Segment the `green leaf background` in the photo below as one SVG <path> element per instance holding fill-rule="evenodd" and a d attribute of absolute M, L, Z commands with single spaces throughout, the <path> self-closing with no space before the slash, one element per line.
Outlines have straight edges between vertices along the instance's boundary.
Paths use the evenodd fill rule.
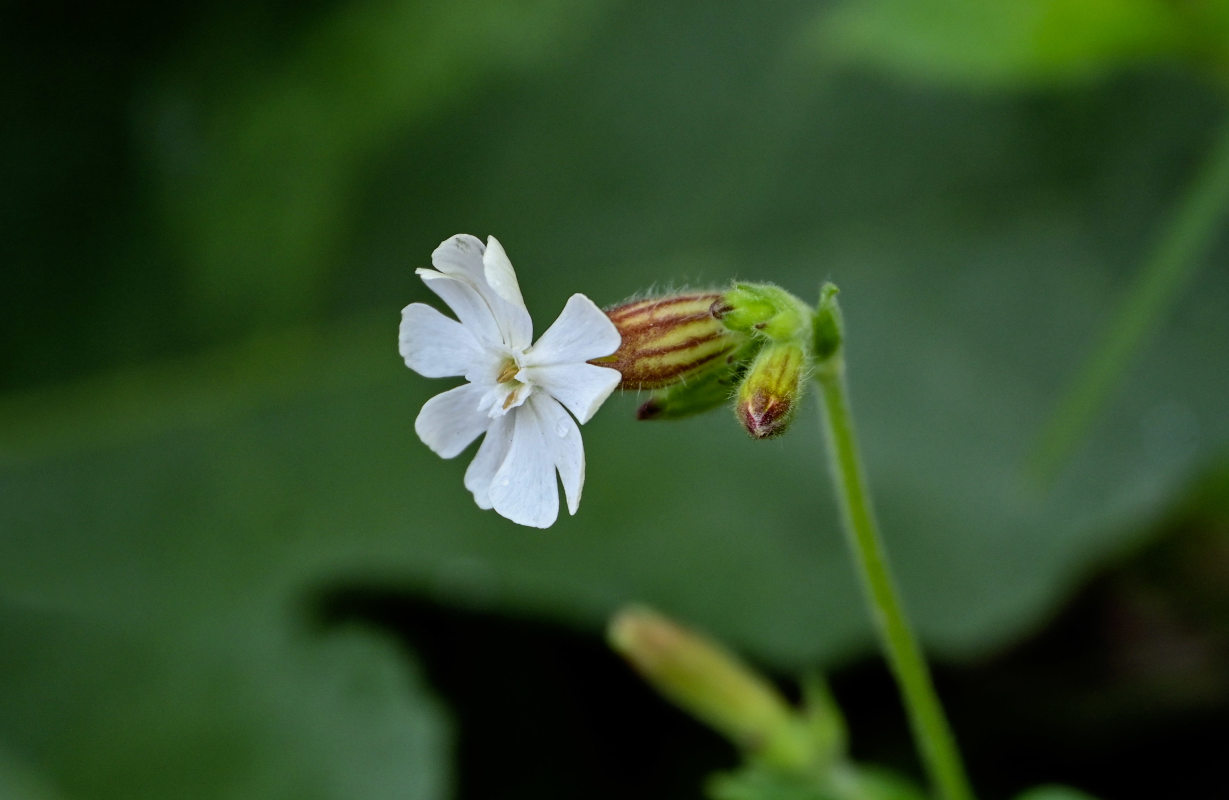
<path fill-rule="evenodd" d="M 607 304 L 654 287 L 719 285 L 733 278 L 774 281 L 809 299 L 826 278 L 840 284 L 849 337 L 849 377 L 877 507 L 907 603 L 932 654 L 957 661 L 992 653 L 1043 622 L 1090 569 L 1139 542 L 1195 477 L 1224 461 L 1229 432 L 1227 241 L 1152 337 L 1055 488 L 1044 493 L 1021 479 L 1027 451 L 1206 150 L 1225 104 L 1205 75 L 1120 57 L 1160 46 L 1068 44 L 1104 80 L 1058 91 L 1049 80 L 1001 80 L 974 96 L 916 79 L 951 71 L 918 29 L 882 31 L 806 2 L 744 8 L 700 3 L 363 3 L 303 7 L 207 5 L 159 22 L 163 45 L 135 37 L 129 15 L 60 27 L 34 7 L 13 12 L 29 35 L 12 50 L 25 68 L 3 98 L 17 122 L 0 143 L 10 200 L 4 218 L 13 283 L 0 307 L 0 621 L 0 790 L 13 797 L 449 797 L 451 722 L 407 654 L 358 631 L 319 632 L 304 623 L 310 597 L 335 581 L 396 587 L 452 606 L 546 619 L 599 636 L 606 616 L 625 602 L 646 602 L 698 625 L 780 670 L 842 663 L 873 648 L 829 493 L 814 407 L 783 441 L 750 442 L 725 411 L 671 425 L 634 422 L 635 397 L 616 398 L 584 429 L 589 479 L 580 513 L 539 534 L 477 510 L 460 483 L 466 459 L 441 463 L 416 439 L 411 425 L 421 403 L 450 384 L 411 375 L 395 352 L 399 308 L 431 297 L 412 273 L 452 233 L 498 234 L 510 254 L 540 332 L 573 291 Z M 824 56 L 845 63 L 869 51 L 896 70 L 871 74 L 815 60 L 817 23 L 868 50 Z M 989 47 L 958 67 L 1018 77 L 1054 59 Z"/>

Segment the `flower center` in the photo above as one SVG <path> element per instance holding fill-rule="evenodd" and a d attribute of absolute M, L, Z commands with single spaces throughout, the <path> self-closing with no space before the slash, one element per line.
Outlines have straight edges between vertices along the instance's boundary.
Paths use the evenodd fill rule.
<path fill-rule="evenodd" d="M 520 368 L 513 359 L 508 359 L 504 364 L 496 379 L 497 383 L 507 383 L 513 381 Z"/>
<path fill-rule="evenodd" d="M 495 416 L 521 404 L 533 388 L 515 378 L 521 368 L 516 357 L 510 357 L 504 361 L 496 377 L 496 385 L 493 391 L 491 414 Z"/>

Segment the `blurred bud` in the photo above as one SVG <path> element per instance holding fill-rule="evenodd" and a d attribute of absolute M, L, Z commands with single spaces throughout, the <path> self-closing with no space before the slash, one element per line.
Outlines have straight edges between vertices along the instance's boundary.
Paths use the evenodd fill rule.
<path fill-rule="evenodd" d="M 817 362 L 824 362 L 836 355 L 843 343 L 844 332 L 842 315 L 836 298 L 840 290 L 830 282 L 821 287 L 820 300 L 813 317 L 813 336 L 814 356 Z"/>
<path fill-rule="evenodd" d="M 748 755 L 779 768 L 798 769 L 815 762 L 818 755 L 809 724 L 793 711 L 773 685 L 717 644 L 646 608 L 629 608 L 616 615 L 609 628 L 609 642 L 660 694 L 730 739 Z"/>
<path fill-rule="evenodd" d="M 704 291 L 633 301 L 605 310 L 623 338 L 619 348 L 613 355 L 591 362 L 602 366 L 617 369 L 623 377 L 620 389 L 657 389 L 712 375 L 726 376 L 736 367 L 737 353 L 748 343 L 746 335 L 729 330 L 713 313 L 713 306 L 721 301 L 722 294 Z"/>
<path fill-rule="evenodd" d="M 713 774 L 705 787 L 707 796 L 713 800 L 833 800 L 837 798 L 863 800 L 927 800 L 928 795 L 913 784 L 890 772 L 876 767 L 844 763 L 819 774 L 777 771 L 753 765 L 729 772 Z M 1061 796 L 1045 800 L 1078 800 Z M 1092 800 L 1081 795 L 1079 800 Z"/>
<path fill-rule="evenodd" d="M 812 738 L 821 754 L 825 754 L 828 760 L 845 757 L 847 752 L 848 732 L 844 716 L 822 675 L 814 672 L 803 676 L 801 681 L 802 697 L 802 716 L 807 722 Z"/>
<path fill-rule="evenodd" d="M 784 433 L 792 421 L 802 396 L 807 360 L 803 346 L 796 342 L 771 343 L 764 345 L 748 370 L 739 388 L 735 409 L 740 422 L 752 437 L 758 439 L 772 438 Z"/>

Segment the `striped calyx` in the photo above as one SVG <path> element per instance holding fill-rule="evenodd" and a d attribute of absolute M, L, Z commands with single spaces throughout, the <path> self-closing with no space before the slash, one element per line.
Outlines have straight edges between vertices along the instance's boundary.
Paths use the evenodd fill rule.
<path fill-rule="evenodd" d="M 823 337 L 816 338 L 816 312 L 784 289 L 773 284 L 736 282 L 722 292 L 692 292 L 632 301 L 605 310 L 621 336 L 621 344 L 614 354 L 589 363 L 617 369 L 621 376 L 620 389 L 649 390 L 650 396 L 637 410 L 638 420 L 674 420 L 732 403 L 738 419 L 753 438 L 764 439 L 782 435 L 792 421 L 804 390 L 805 377 L 813 370 L 812 350 L 819 344 L 827 348 L 833 332 L 839 333 L 839 320 L 828 314 Z M 835 295 L 835 287 L 825 288 L 825 298 Z"/>
<path fill-rule="evenodd" d="M 659 389 L 713 375 L 725 375 L 736 369 L 740 354 L 749 341 L 748 335 L 730 330 L 713 311 L 722 307 L 723 294 L 716 292 L 694 292 L 633 301 L 605 310 L 623 339 L 616 353 L 592 363 L 618 370 L 622 376 L 621 389 Z"/>

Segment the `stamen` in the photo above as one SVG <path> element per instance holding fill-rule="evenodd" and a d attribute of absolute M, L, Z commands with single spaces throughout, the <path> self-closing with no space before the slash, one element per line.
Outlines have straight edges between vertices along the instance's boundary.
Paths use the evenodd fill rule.
<path fill-rule="evenodd" d="M 506 383 L 512 381 L 519 370 L 519 368 L 514 360 L 509 359 L 504 365 L 501 371 L 497 377 L 497 383 Z"/>

